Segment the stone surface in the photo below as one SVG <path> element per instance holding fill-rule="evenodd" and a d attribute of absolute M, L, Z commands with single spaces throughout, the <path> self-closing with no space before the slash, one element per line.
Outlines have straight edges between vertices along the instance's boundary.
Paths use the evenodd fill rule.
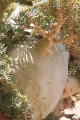
<path fill-rule="evenodd" d="M 61 120 L 72 120 L 69 118 L 63 117 L 61 118 L 59 119 Z"/>
<path fill-rule="evenodd" d="M 65 109 L 63 112 L 65 117 L 61 117 L 60 120 L 80 120 L 80 100 L 79 100 L 75 102 L 75 108 L 71 109 L 72 108 Z"/>
<path fill-rule="evenodd" d="M 72 118 L 72 120 L 80 120 L 80 116 L 76 115 L 75 114 Z"/>

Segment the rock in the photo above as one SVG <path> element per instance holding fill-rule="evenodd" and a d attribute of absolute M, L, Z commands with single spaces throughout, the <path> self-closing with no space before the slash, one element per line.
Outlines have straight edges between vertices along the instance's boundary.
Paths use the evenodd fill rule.
<path fill-rule="evenodd" d="M 75 114 L 72 118 L 72 120 L 80 120 L 80 116 L 76 115 Z"/>
<path fill-rule="evenodd" d="M 68 108 L 70 109 L 65 109 L 63 112 L 65 116 L 65 117 L 70 118 L 72 119 L 70 120 L 80 120 L 80 100 L 76 102 L 75 103 L 75 108 L 72 109 Z"/>
<path fill-rule="evenodd" d="M 71 97 L 74 102 L 78 101 L 77 100 L 76 97 L 73 96 Z"/>
<path fill-rule="evenodd" d="M 75 114 L 74 109 L 65 109 L 63 112 L 65 116 L 65 117 L 70 118 Z"/>
<path fill-rule="evenodd" d="M 72 120 L 69 118 L 63 117 L 61 118 L 59 119 L 61 120 Z"/>

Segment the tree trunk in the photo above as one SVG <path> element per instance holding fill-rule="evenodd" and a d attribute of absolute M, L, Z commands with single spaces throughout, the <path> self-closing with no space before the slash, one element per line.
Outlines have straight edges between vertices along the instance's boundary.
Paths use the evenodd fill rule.
<path fill-rule="evenodd" d="M 27 94 L 28 98 L 29 99 L 32 106 L 32 110 L 35 116 L 33 119 L 34 120 L 40 120 L 44 118 L 51 112 L 58 102 L 59 101 L 66 83 L 68 76 L 68 65 L 69 53 L 65 51 L 65 47 L 62 43 L 57 45 L 52 46 L 52 48 L 51 49 L 47 49 L 47 51 L 44 49 L 46 45 L 45 44 L 49 45 L 48 44 L 47 41 L 42 44 L 43 38 L 42 40 L 38 40 L 35 42 L 30 40 L 32 39 L 30 37 L 29 39 L 25 41 L 22 43 L 18 43 L 9 49 L 9 55 L 13 58 L 14 62 L 15 72 L 13 76 L 13 80 L 16 85 L 21 92 L 21 93 L 26 94 Z"/>

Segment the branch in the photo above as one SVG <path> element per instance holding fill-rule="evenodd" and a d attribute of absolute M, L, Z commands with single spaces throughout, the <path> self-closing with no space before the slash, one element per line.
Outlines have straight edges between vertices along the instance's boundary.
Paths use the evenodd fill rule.
<path fill-rule="evenodd" d="M 66 85 L 63 91 L 63 93 L 61 97 L 61 99 L 63 99 L 70 96 L 71 95 L 75 94 L 76 93 L 80 92 L 80 79 L 73 76 L 69 75 Z"/>
<path fill-rule="evenodd" d="M 47 31 L 42 29 L 40 26 L 37 22 L 35 22 L 34 18 L 32 16 L 29 17 L 29 22 L 34 24 L 34 26 L 30 28 L 35 29 L 37 32 L 40 33 L 44 38 L 41 42 L 42 45 L 43 45 L 43 49 L 45 49 L 45 51 L 49 51 L 49 49 L 52 47 L 52 45 L 53 45 L 57 43 L 57 41 L 55 43 L 54 40 L 53 40 L 56 34 L 58 34 L 60 32 L 60 29 L 62 25 L 66 21 L 62 18 L 63 17 L 63 10 L 61 10 L 59 9 L 59 10 L 57 10 L 56 14 L 57 14 L 57 21 L 56 24 L 55 23 L 52 24 L 52 26 L 51 26 L 53 30 L 52 31 Z M 45 46 L 45 44 L 42 44 L 42 43 L 46 43 L 46 46 Z M 60 42 L 61 43 L 61 41 Z M 39 43 L 40 44 L 40 43 Z M 46 47 L 47 46 L 47 47 Z"/>
<path fill-rule="evenodd" d="M 2 17 L 4 13 L 10 4 L 9 2 L 0 2 L 0 24 L 2 20 Z"/>
<path fill-rule="evenodd" d="M 77 41 L 77 36 L 78 38 L 77 34 L 73 34 L 73 31 L 72 33 L 71 31 L 70 36 L 64 38 L 56 39 L 54 38 L 53 40 L 54 44 L 57 44 L 62 42 L 67 43 L 65 44 L 72 46 L 76 44 L 71 44 L 76 41 Z"/>
<path fill-rule="evenodd" d="M 0 24 L 2 21 L 2 17 L 4 13 L 12 2 L 18 2 L 29 5 L 32 5 L 32 0 L 20 0 L 22 1 L 18 0 L 8 0 L 4 1 L 6 0 L 1 0 L 0 3 Z"/>

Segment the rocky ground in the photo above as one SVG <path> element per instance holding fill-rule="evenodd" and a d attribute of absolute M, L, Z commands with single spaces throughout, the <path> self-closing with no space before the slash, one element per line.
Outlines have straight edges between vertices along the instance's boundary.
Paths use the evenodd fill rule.
<path fill-rule="evenodd" d="M 72 108 L 68 108 L 63 111 L 64 114 L 63 117 L 60 118 L 60 120 L 80 120 L 80 100 L 76 102 L 75 103 L 75 108 L 71 109 Z"/>
<path fill-rule="evenodd" d="M 77 94 L 71 97 L 72 101 L 72 103 L 71 107 L 67 108 L 66 108 L 62 111 L 60 115 L 62 114 L 62 116 L 58 119 L 61 120 L 80 120 L 80 94 Z"/>

